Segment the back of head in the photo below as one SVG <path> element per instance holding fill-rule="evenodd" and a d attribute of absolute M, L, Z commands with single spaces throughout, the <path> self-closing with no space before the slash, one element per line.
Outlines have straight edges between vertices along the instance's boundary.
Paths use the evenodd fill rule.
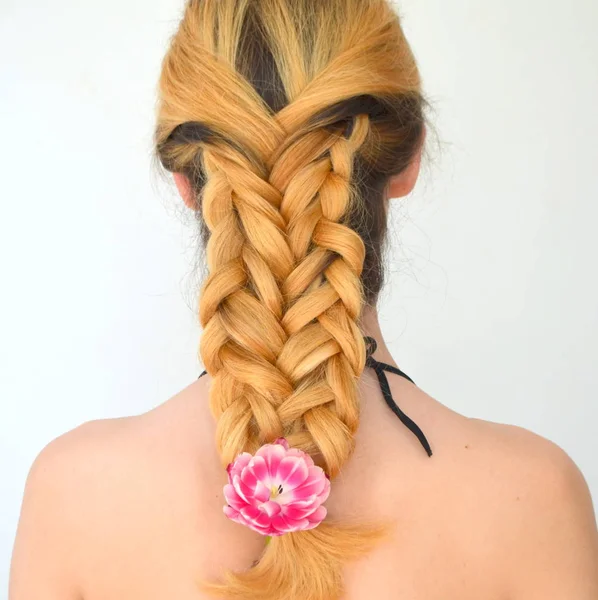
<path fill-rule="evenodd" d="M 310 455 L 332 481 L 351 455 L 359 419 L 358 379 L 365 366 L 365 344 L 358 323 L 364 304 L 375 302 L 382 283 L 381 249 L 386 225 L 385 187 L 389 178 L 407 168 L 419 147 L 424 126 L 423 107 L 418 70 L 395 13 L 387 0 L 190 0 L 162 66 L 156 144 L 164 168 L 189 178 L 205 238 L 209 272 L 200 297 L 201 357 L 211 378 L 210 407 L 218 422 L 216 442 L 224 465 L 281 437 L 292 447 Z M 256 565 L 245 573 L 227 574 L 223 583 L 204 586 L 217 596 L 240 599 L 331 600 L 342 594 L 341 573 L 344 561 L 363 555 L 388 531 L 384 524 L 323 522 L 314 527 L 306 510 L 279 516 L 278 530 Z"/>

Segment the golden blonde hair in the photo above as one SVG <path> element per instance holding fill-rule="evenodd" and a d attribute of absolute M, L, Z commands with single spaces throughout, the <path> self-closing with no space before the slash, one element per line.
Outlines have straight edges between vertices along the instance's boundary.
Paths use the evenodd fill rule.
<path fill-rule="evenodd" d="M 395 13 L 387 0 L 191 0 L 164 60 L 159 89 L 160 97 L 156 137 L 157 153 L 166 170 L 185 174 L 192 184 L 207 243 L 208 274 L 200 297 L 201 357 L 211 378 L 210 407 L 218 422 L 216 442 L 224 468 L 243 451 L 252 452 L 279 437 L 309 454 L 334 479 L 352 453 L 360 415 L 357 382 L 365 366 L 365 343 L 357 323 L 365 302 L 374 302 L 382 283 L 380 255 L 386 220 L 383 193 L 388 177 L 405 169 L 418 149 L 424 122 L 418 70 Z M 274 537 L 255 566 L 244 573 L 226 573 L 222 582 L 203 585 L 213 595 L 240 600 L 329 600 L 341 597 L 343 563 L 366 552 L 389 531 L 384 524 L 339 524 L 326 520 L 315 529 Z"/>

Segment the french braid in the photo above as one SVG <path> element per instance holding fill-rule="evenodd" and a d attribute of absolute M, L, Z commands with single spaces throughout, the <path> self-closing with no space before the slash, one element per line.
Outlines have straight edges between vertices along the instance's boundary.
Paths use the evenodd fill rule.
<path fill-rule="evenodd" d="M 353 451 L 354 435 L 360 421 L 356 383 L 365 365 L 365 343 L 356 322 L 362 309 L 361 273 L 366 252 L 361 238 L 342 221 L 350 211 L 353 189 L 351 183 L 353 158 L 370 131 L 366 114 L 357 116 L 348 139 L 340 132 L 312 131 L 289 145 L 275 162 L 266 183 L 242 156 L 224 158 L 224 150 L 203 149 L 203 162 L 207 181 L 203 196 L 203 217 L 211 234 L 207 249 L 210 274 L 201 293 L 200 317 L 204 332 L 200 349 L 207 370 L 214 378 L 210 393 L 211 407 L 218 420 L 217 443 L 225 463 L 231 462 L 240 451 L 254 451 L 262 444 L 283 435 L 291 445 L 313 455 L 334 479 Z M 380 527 L 342 526 L 327 523 L 314 530 L 293 533 L 271 541 L 259 564 L 248 573 L 226 575 L 224 584 L 204 584 L 204 589 L 222 597 L 257 598 L 334 598 L 338 593 L 343 562 L 366 551 L 386 532 Z M 307 553 L 316 562 L 326 561 L 328 568 L 319 581 L 320 592 L 308 597 L 303 594 L 313 585 L 314 563 L 304 560 Z M 289 174 L 288 164 L 297 165 L 296 174 Z M 281 551 L 288 561 L 280 560 Z"/>
<path fill-rule="evenodd" d="M 191 0 L 162 67 L 157 135 L 158 156 L 166 169 L 185 174 L 192 183 L 207 240 L 208 277 L 202 287 L 199 311 L 203 331 L 199 353 L 211 377 L 210 407 L 217 420 L 216 444 L 224 467 L 244 451 L 253 453 L 262 445 L 284 435 L 290 445 L 306 452 L 334 479 L 352 454 L 359 417 L 357 382 L 365 363 L 365 345 L 358 324 L 364 302 L 374 300 L 381 283 L 379 256 L 385 221 L 382 203 L 383 182 L 410 163 L 423 127 L 418 73 L 395 14 L 384 0 L 328 0 L 326 8 L 310 0 Z M 326 520 L 314 529 L 274 537 L 255 566 L 244 573 L 224 573 L 221 583 L 204 583 L 202 587 L 213 595 L 241 600 L 335 600 L 342 594 L 342 571 L 346 561 L 361 556 L 390 531 L 385 523 L 340 524 Z"/>

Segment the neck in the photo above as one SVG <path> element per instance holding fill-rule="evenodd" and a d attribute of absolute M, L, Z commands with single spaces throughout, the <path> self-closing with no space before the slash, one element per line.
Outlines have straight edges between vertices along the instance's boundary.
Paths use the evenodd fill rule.
<path fill-rule="evenodd" d="M 367 306 L 363 309 L 359 323 L 360 328 L 364 336 L 368 336 L 374 338 L 377 344 L 377 349 L 373 356 L 378 360 L 396 366 L 397 366 L 383 338 L 380 326 L 378 314 L 375 306 Z"/>

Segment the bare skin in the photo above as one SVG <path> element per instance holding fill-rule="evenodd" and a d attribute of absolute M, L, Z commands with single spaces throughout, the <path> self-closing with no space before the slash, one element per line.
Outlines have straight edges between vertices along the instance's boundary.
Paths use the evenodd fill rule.
<path fill-rule="evenodd" d="M 346 567 L 346 600 L 596 600 L 598 596 L 598 536 L 590 492 L 578 468 L 560 448 L 527 430 L 462 417 L 401 377 L 389 375 L 393 396 L 402 409 L 420 425 L 433 446 L 434 456 L 429 459 L 417 441 L 385 405 L 375 375 L 367 368 L 360 381 L 362 413 L 356 452 L 333 484 L 327 506 L 330 518 L 348 521 L 356 514 L 396 518 L 396 536 L 362 560 Z M 264 538 L 224 517 L 222 488 L 228 479 L 214 445 L 215 423 L 208 409 L 209 377 L 203 377 L 154 410 L 138 416 L 87 423 L 50 443 L 36 459 L 28 478 L 11 569 L 10 600 L 204 600 L 195 582 L 217 577 L 221 569 L 245 570 L 258 558 L 264 546 Z M 377 359 L 396 365 L 382 339 L 374 309 L 365 311 L 362 330 L 378 340 Z M 390 198 L 409 193 L 417 177 L 418 163 L 410 173 L 389 183 Z M 183 177 L 176 180 L 184 199 L 193 205 Z"/>

